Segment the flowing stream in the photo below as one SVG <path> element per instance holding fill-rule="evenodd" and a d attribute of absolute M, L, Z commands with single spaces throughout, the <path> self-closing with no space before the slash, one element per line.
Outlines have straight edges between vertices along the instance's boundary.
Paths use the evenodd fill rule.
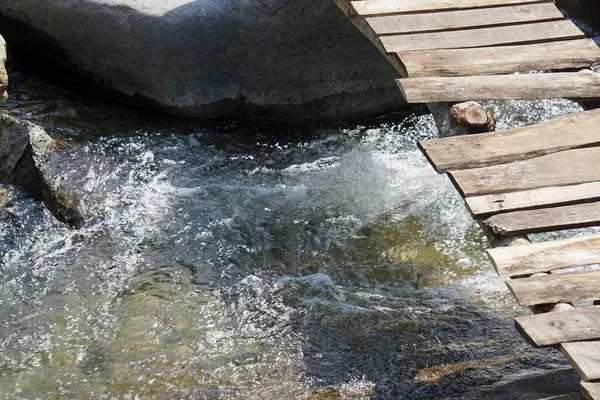
<path fill-rule="evenodd" d="M 484 255 L 487 243 L 447 178 L 436 174 L 416 148 L 416 141 L 438 134 L 429 115 L 416 111 L 398 115 L 392 120 L 330 128 L 289 127 L 273 124 L 189 121 L 135 111 L 62 90 L 34 77 L 13 73 L 7 111 L 41 125 L 64 145 L 49 164 L 63 192 L 78 195 L 87 220 L 84 229 L 72 230 L 55 220 L 44 207 L 16 189 L 5 185 L 13 199 L 0 215 L 0 399 L 487 399 L 532 399 L 577 390 L 578 379 L 557 351 L 532 349 L 513 328 L 512 317 L 525 311 L 516 305 Z M 490 103 L 500 117 L 499 129 L 547 119 L 579 109 L 569 101 Z"/>

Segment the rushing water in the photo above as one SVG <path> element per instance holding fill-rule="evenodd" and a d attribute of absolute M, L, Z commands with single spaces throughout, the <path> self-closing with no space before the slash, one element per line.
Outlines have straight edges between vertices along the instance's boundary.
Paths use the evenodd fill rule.
<path fill-rule="evenodd" d="M 313 129 L 237 122 L 201 123 L 151 116 L 78 96 L 30 77 L 13 74 L 9 111 L 39 124 L 66 145 L 49 164 L 62 190 L 78 195 L 88 223 L 81 230 L 71 230 L 54 219 L 42 206 L 13 188 L 7 187 L 13 199 L 0 218 L 0 399 L 232 399 L 332 399 L 537 398 L 577 389 L 577 381 L 557 352 L 530 349 L 513 328 L 512 317 L 520 311 L 484 256 L 486 242 L 446 177 L 436 175 L 416 148 L 416 141 L 436 135 L 431 117 L 417 112 L 397 116 L 396 121 L 357 126 Z M 499 114 L 517 116 L 500 122 L 500 128 L 530 123 L 576 110 L 576 106 L 566 101 L 490 103 Z"/>

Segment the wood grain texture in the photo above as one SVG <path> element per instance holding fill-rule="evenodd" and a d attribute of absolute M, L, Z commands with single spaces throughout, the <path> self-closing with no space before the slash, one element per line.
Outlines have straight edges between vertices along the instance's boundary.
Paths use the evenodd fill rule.
<path fill-rule="evenodd" d="M 554 241 L 537 243 L 529 245 L 488 249 L 487 253 L 500 277 L 504 278 L 519 275 L 528 275 L 571 267 L 584 266 L 600 263 L 600 234 L 573 237 Z"/>
<path fill-rule="evenodd" d="M 492 100 L 538 99 L 557 98 L 600 98 L 600 74 L 589 71 L 577 72 L 482 76 L 454 77 L 434 77 L 397 79 L 397 82 L 403 95 L 408 103 L 445 102 L 454 102 Z"/>
<path fill-rule="evenodd" d="M 351 2 L 351 6 L 356 14 L 363 17 L 379 15 L 421 12 L 444 10 L 454 10 L 483 7 L 529 3 L 539 3 L 542 1 L 534 0 L 405 0 L 401 1 L 393 0 L 367 0 L 363 1 L 355 1 Z"/>
<path fill-rule="evenodd" d="M 517 328 L 529 342 L 538 347 L 550 346 L 562 343 L 595 340 L 600 339 L 600 306 L 594 306 L 585 308 L 577 308 L 560 312 L 548 313 L 523 316 L 515 319 L 515 323 Z"/>
<path fill-rule="evenodd" d="M 600 201 L 600 182 L 592 182 L 575 185 L 556 187 L 551 187 L 514 192 L 471 197 L 467 197 L 465 201 L 467 208 L 473 217 L 477 219 L 486 218 L 498 213 L 559 206 L 576 204 L 586 202 Z"/>
<path fill-rule="evenodd" d="M 482 134 L 419 141 L 418 145 L 438 173 L 454 170 L 470 169 L 522 160 L 570 149 L 600 144 L 600 136 L 597 132 L 597 128 L 600 124 L 600 109 L 563 116 L 543 123 L 513 129 Z"/>
<path fill-rule="evenodd" d="M 400 34 L 420 32 L 450 30 L 465 28 L 487 27 L 530 22 L 539 22 L 563 19 L 563 15 L 551 1 L 546 3 L 522 4 L 511 6 L 481 9 L 473 9 L 453 11 L 423 13 L 415 14 L 405 14 L 367 18 L 366 21 L 377 35 Z"/>
<path fill-rule="evenodd" d="M 600 181 L 600 168 L 593 167 L 600 162 L 600 147 L 590 147 L 563 151 L 535 158 L 504 164 L 494 165 L 486 167 L 453 171 L 448 172 L 456 186 L 464 197 L 520 191 L 548 187 L 577 185 L 577 184 Z"/>
<path fill-rule="evenodd" d="M 600 299 L 600 270 L 591 270 L 591 271 L 551 274 L 540 276 L 525 278 L 508 280 L 506 283 L 517 301 L 524 306 L 530 306 L 542 304 L 552 304 L 564 302 L 571 302 L 585 300 L 596 300 Z"/>
<path fill-rule="evenodd" d="M 400 52 L 396 53 L 403 63 L 409 77 L 414 78 L 419 77 L 438 76 L 442 77 L 455 76 L 491 75 L 538 70 L 558 70 L 576 68 L 587 68 L 600 63 L 600 48 L 590 39 L 564 41 L 512 46 L 504 46 L 458 49 L 421 50 Z M 552 57 L 547 56 L 552 53 Z"/>
<path fill-rule="evenodd" d="M 581 382 L 581 390 L 582 394 L 586 400 L 600 400 L 600 383 L 586 382 Z"/>
<path fill-rule="evenodd" d="M 565 357 L 575 369 L 582 379 L 589 381 L 600 380 L 600 341 L 593 341 L 591 342 L 580 342 L 566 343 L 561 346 L 561 351 Z"/>
<path fill-rule="evenodd" d="M 495 215 L 483 221 L 483 224 L 490 229 L 497 235 L 509 236 L 562 230 L 589 227 L 600 224 L 600 203 L 596 202 L 595 203 L 583 204 L 535 210 L 520 211 L 509 213 Z"/>
<path fill-rule="evenodd" d="M 566 20 L 495 27 L 424 33 L 419 33 L 399 35 L 381 36 L 380 41 L 387 52 L 392 53 L 414 50 L 463 48 L 494 46 L 512 44 L 526 44 L 584 38 L 584 34 L 570 21 Z"/>

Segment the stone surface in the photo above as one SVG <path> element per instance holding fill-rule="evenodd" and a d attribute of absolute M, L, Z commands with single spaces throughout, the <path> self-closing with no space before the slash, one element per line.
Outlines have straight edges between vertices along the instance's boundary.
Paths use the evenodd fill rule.
<path fill-rule="evenodd" d="M 55 73 L 57 67 L 68 73 L 77 72 L 131 100 L 173 113 L 195 116 L 229 116 L 238 113 L 283 120 L 330 120 L 355 119 L 384 114 L 399 109 L 403 100 L 393 81 L 399 76 L 394 69 L 329 0 L 233 0 L 225 1 L 203 0 L 84 0 L 21 0 L 0 2 L 0 31 L 9 43 L 20 43 L 10 52 L 44 71 Z"/>
<path fill-rule="evenodd" d="M 55 141 L 48 136 L 42 128 L 29 122 L 16 119 L 9 116 L 0 114 L 0 182 L 15 184 L 29 193 L 36 199 L 43 202 L 56 218 L 74 227 L 78 228 L 83 225 L 83 218 L 78 210 L 77 203 L 71 196 L 61 192 L 48 174 L 44 172 L 43 162 L 48 159 L 55 148 Z"/>
<path fill-rule="evenodd" d="M 5 189 L 0 188 L 0 214 L 5 209 L 7 205 L 10 201 L 10 197 L 8 193 Z"/>
<path fill-rule="evenodd" d="M 560 8 L 565 11 L 571 16 L 583 20 L 591 25 L 596 30 L 600 29 L 600 3 L 596 1 L 584 0 L 555 0 L 556 5 Z"/>
<path fill-rule="evenodd" d="M 4 104 L 6 101 L 8 96 L 7 93 L 8 81 L 8 77 L 7 72 L 5 66 L 7 59 L 6 43 L 3 37 L 0 35 L 0 104 Z"/>

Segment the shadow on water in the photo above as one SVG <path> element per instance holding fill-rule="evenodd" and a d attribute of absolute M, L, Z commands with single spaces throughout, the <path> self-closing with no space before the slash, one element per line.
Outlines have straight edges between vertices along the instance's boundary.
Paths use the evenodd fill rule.
<path fill-rule="evenodd" d="M 577 379 L 557 352 L 531 349 L 513 329 L 511 319 L 518 310 L 483 256 L 485 243 L 447 179 L 436 175 L 414 147 L 418 139 L 434 136 L 434 126 L 429 117 L 408 113 L 394 123 L 330 129 L 288 129 L 232 123 L 211 126 L 152 119 L 114 107 L 90 102 L 82 113 L 68 94 L 25 76 L 11 91 L 15 98 L 7 107 L 18 115 L 42 124 L 67 145 L 50 161 L 58 183 L 80 195 L 89 223 L 82 231 L 71 231 L 54 220 L 43 208 L 11 189 L 13 200 L 0 218 L 0 398 L 206 398 L 325 399 L 348 398 L 419 399 L 539 398 L 577 390 Z M 572 111 L 570 102 L 541 103 L 491 103 L 495 109 L 518 108 L 528 117 L 520 121 L 499 121 L 502 127 Z M 40 101 L 38 90 L 53 91 L 54 100 Z"/>

